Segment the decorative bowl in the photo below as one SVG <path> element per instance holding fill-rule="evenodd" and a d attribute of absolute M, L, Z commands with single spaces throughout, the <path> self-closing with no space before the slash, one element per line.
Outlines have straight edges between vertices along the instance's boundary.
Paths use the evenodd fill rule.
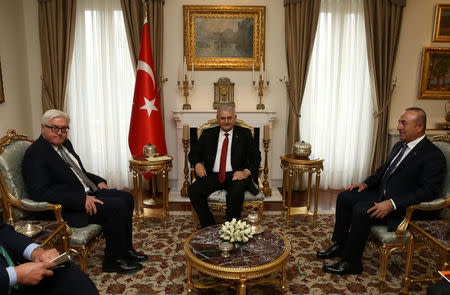
<path fill-rule="evenodd" d="M 311 153 L 311 146 L 310 144 L 303 141 L 299 142 L 296 142 L 294 145 L 294 155 L 298 158 L 307 158 Z"/>
<path fill-rule="evenodd" d="M 43 228 L 41 226 L 30 223 L 32 222 L 28 222 L 24 225 L 18 226 L 15 230 L 20 233 L 21 233 L 30 238 L 34 237 L 38 235 L 42 232 Z"/>
<path fill-rule="evenodd" d="M 146 158 L 150 158 L 154 157 L 158 155 L 157 151 L 157 147 L 154 145 L 150 143 L 149 143 L 143 147 L 143 154 L 144 154 Z"/>

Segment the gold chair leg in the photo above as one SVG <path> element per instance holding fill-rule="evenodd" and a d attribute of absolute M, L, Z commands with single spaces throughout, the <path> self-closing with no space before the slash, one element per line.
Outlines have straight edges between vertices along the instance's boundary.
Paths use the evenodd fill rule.
<path fill-rule="evenodd" d="M 194 229 L 197 230 L 199 229 L 199 222 L 198 217 L 193 207 L 192 207 L 191 208 L 192 216 L 194 225 Z M 192 206 L 192 203 L 191 205 Z"/>
<path fill-rule="evenodd" d="M 386 275 L 387 269 L 387 263 L 389 256 L 390 251 L 387 247 L 383 246 L 382 246 L 380 250 L 380 285 L 384 283 Z"/>

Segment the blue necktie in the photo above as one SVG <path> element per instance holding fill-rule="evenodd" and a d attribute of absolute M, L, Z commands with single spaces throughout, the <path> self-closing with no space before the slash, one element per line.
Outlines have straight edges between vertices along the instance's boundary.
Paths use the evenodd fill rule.
<path fill-rule="evenodd" d="M 379 191 L 379 196 L 378 201 L 381 201 L 386 189 L 387 181 L 394 171 L 400 161 L 401 160 L 406 149 L 408 147 L 407 144 L 403 144 L 403 145 L 400 151 L 397 156 L 388 168 L 382 179 Z"/>

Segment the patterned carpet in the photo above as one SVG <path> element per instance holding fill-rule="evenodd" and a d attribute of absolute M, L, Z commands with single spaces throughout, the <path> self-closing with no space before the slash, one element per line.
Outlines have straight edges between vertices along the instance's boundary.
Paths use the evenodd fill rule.
<path fill-rule="evenodd" d="M 404 272 L 405 253 L 394 253 L 390 258 L 387 275 L 387 287 L 384 291 L 378 289 L 379 268 L 379 254 L 375 249 L 366 248 L 363 259 L 363 274 L 358 276 L 354 275 L 341 276 L 326 274 L 320 269 L 324 262 L 316 259 L 315 255 L 317 251 L 329 245 L 329 240 L 334 222 L 334 215 L 324 214 L 319 216 L 318 225 L 313 231 L 309 225 L 308 220 L 303 217 L 296 217 L 292 219 L 291 228 L 285 228 L 283 220 L 279 215 L 264 215 L 263 224 L 269 228 L 282 232 L 291 243 L 292 251 L 287 263 L 287 278 L 288 282 L 285 294 L 398 294 Z M 101 268 L 104 244 L 100 244 L 90 257 L 88 267 L 88 274 L 93 279 L 101 294 L 185 294 L 186 273 L 185 256 L 182 244 L 193 231 L 193 225 L 192 218 L 188 212 L 173 212 L 167 229 L 163 228 L 159 220 L 153 219 L 147 219 L 142 225 L 142 230 L 134 232 L 134 248 L 150 255 L 149 261 L 143 263 L 144 267 L 141 271 L 131 275 L 112 274 L 102 273 Z M 433 253 L 422 249 L 420 257 L 428 257 L 428 260 L 416 258 L 413 274 L 432 274 L 434 265 Z M 282 294 L 280 286 L 274 285 L 258 285 L 247 288 L 247 294 L 251 295 Z M 202 291 L 194 289 L 192 294 L 212 294 L 216 295 L 237 294 L 233 289 L 224 287 Z M 205 282 L 215 281 L 215 279 L 193 271 L 194 280 Z M 425 294 L 425 288 L 415 284 L 409 294 Z M 280 277 L 279 272 L 272 275 Z"/>

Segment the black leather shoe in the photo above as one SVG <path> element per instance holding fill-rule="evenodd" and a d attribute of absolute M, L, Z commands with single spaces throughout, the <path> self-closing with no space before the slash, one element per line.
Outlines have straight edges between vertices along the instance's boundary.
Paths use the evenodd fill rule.
<path fill-rule="evenodd" d="M 340 257 L 342 253 L 343 249 L 343 247 L 337 243 L 334 243 L 334 244 L 324 251 L 321 251 L 317 253 L 317 258 L 323 259 L 327 259 L 336 257 Z"/>
<path fill-rule="evenodd" d="M 147 261 L 148 257 L 148 255 L 141 253 L 138 252 L 133 249 L 129 251 L 127 257 L 128 259 L 133 260 L 139 262 Z"/>
<path fill-rule="evenodd" d="M 120 258 L 116 259 L 104 259 L 102 268 L 103 272 L 114 272 L 123 274 L 136 272 L 142 269 L 142 265 L 135 261 L 130 259 L 124 258 Z"/>
<path fill-rule="evenodd" d="M 341 275 L 350 274 L 361 274 L 362 272 L 362 264 L 361 262 L 357 263 L 351 263 L 345 260 L 341 260 L 335 264 L 331 265 L 324 265 L 322 268 L 323 271 L 329 273 Z"/>

